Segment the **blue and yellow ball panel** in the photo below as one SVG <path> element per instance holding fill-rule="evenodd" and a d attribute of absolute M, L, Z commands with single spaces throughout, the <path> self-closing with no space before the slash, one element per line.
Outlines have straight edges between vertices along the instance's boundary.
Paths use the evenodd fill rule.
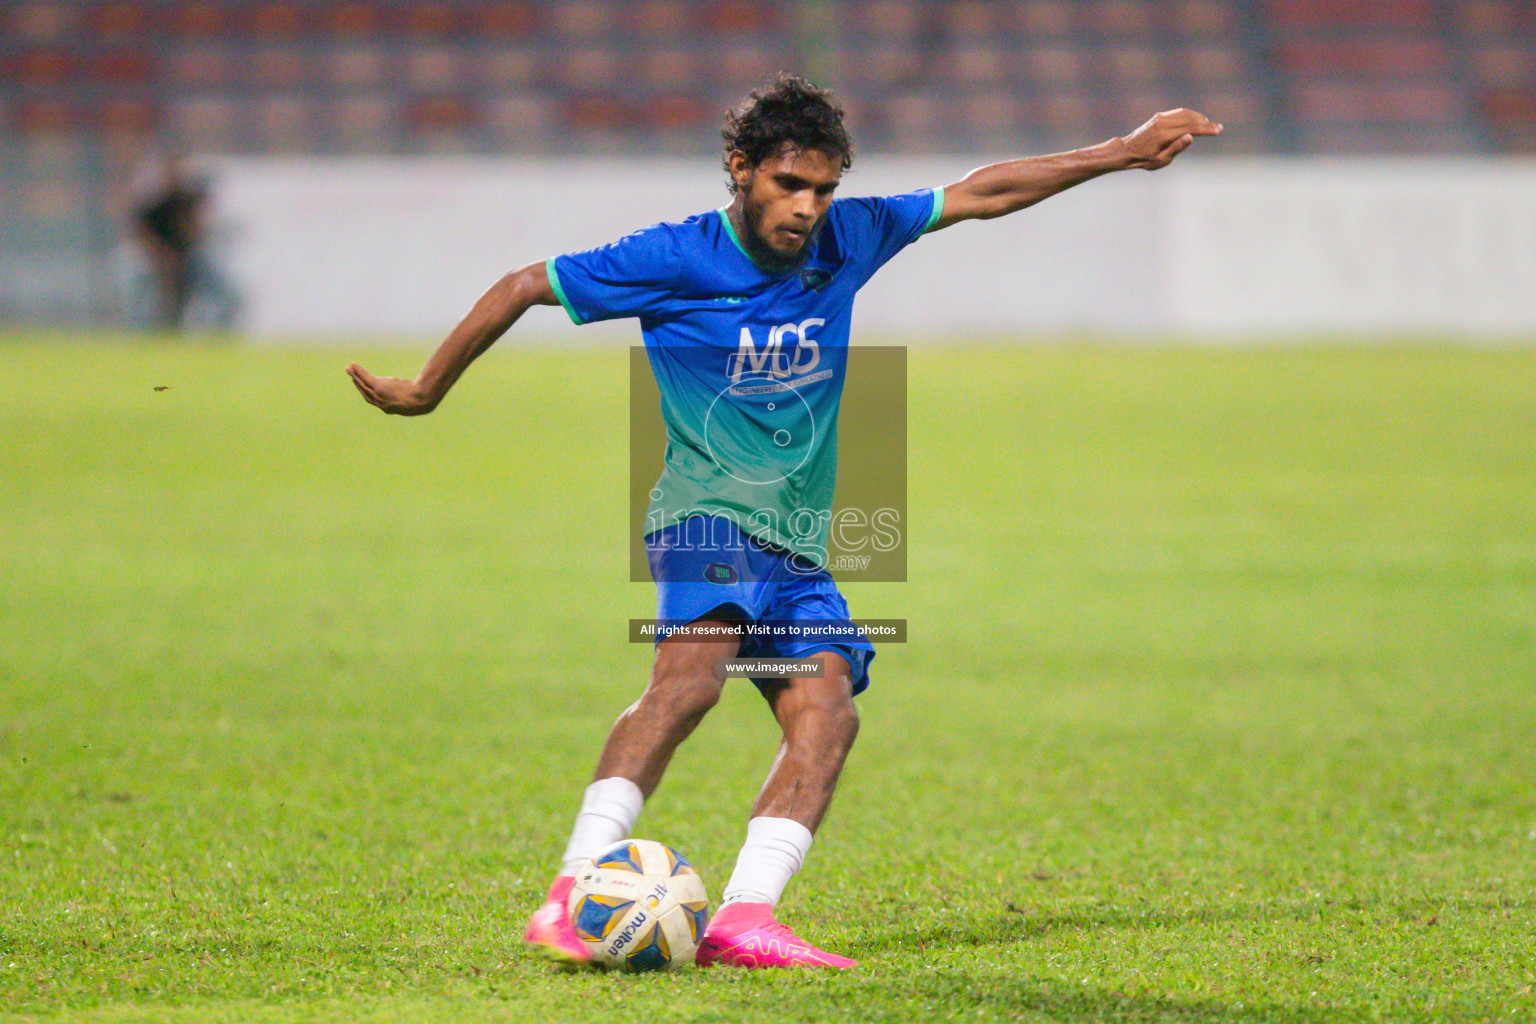
<path fill-rule="evenodd" d="M 693 943 L 697 944 L 702 936 L 708 923 L 708 902 L 700 901 L 698 902 L 684 902 L 679 905 L 688 913 L 689 926 Z"/>
<path fill-rule="evenodd" d="M 671 960 L 670 949 L 662 927 L 658 925 L 651 929 L 650 940 L 632 951 L 626 956 L 625 965 L 629 971 L 644 971 L 661 970 L 670 966 Z"/>
<path fill-rule="evenodd" d="M 696 874 L 697 872 L 685 858 L 670 847 L 664 847 L 668 856 L 670 870 L 669 874 L 673 877 L 685 874 Z"/>
<path fill-rule="evenodd" d="M 634 901 L 599 895 L 587 895 L 580 901 L 572 915 L 572 924 L 581 939 L 588 942 L 599 942 L 605 939 L 619 921 L 623 920 L 627 912 L 635 906 Z"/>
<path fill-rule="evenodd" d="M 594 857 L 594 861 L 598 868 L 626 870 L 638 873 L 644 873 L 641 865 L 639 852 L 632 843 L 622 843 Z"/>

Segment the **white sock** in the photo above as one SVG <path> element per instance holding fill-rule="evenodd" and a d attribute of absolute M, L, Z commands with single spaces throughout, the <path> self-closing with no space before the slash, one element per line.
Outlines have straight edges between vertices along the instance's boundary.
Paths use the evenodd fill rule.
<path fill-rule="evenodd" d="M 758 817 L 749 820 L 746 839 L 722 898 L 721 907 L 737 902 L 757 902 L 776 903 L 790 880 L 802 866 L 813 840 L 813 834 L 798 822 L 786 818 Z"/>
<path fill-rule="evenodd" d="M 621 777 L 610 777 L 593 782 L 586 789 L 562 863 L 561 874 L 574 874 L 583 862 L 623 839 L 630 837 L 644 802 L 644 796 L 636 783 Z"/>

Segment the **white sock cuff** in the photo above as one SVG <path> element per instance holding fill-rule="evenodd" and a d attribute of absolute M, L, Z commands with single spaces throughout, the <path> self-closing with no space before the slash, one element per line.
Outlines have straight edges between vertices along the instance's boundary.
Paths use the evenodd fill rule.
<path fill-rule="evenodd" d="M 627 816 L 632 820 L 637 818 L 644 802 L 643 794 L 637 783 L 622 777 L 609 777 L 592 782 L 584 792 L 581 812 L 611 813 L 614 817 Z"/>
<path fill-rule="evenodd" d="M 759 817 L 749 820 L 746 840 L 738 857 L 736 866 L 723 894 L 721 907 L 737 902 L 756 902 L 777 903 L 788 883 L 802 867 L 813 839 L 812 833 L 798 822 L 784 818 Z"/>
<path fill-rule="evenodd" d="M 795 871 L 801 868 L 812 844 L 814 836 L 804 825 L 790 818 L 759 817 L 748 820 L 746 843 L 769 845 L 789 857 L 793 858 Z"/>
<path fill-rule="evenodd" d="M 562 873 L 572 873 L 585 860 L 631 835 L 644 803 L 644 795 L 636 783 L 621 777 L 610 777 L 593 782 L 586 788 L 570 839 L 562 860 Z"/>

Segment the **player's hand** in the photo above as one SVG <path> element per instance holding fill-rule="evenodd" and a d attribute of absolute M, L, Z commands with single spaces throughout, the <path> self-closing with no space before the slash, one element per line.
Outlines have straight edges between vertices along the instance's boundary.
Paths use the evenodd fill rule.
<path fill-rule="evenodd" d="M 361 395 L 368 403 L 387 413 L 407 416 L 422 415 L 430 412 L 437 406 L 418 386 L 415 381 L 390 377 L 377 377 L 355 363 L 347 365 L 346 371 Z"/>
<path fill-rule="evenodd" d="M 1120 140 L 1127 148 L 1128 166 L 1154 170 L 1167 166 L 1176 156 L 1190 146 L 1196 136 L 1214 136 L 1221 133 L 1223 125 L 1212 121 L 1197 111 L 1180 108 L 1158 113 L 1134 131 Z"/>

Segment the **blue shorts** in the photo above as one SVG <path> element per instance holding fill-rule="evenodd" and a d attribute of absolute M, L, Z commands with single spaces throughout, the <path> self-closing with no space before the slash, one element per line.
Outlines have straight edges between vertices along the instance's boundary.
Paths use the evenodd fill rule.
<path fill-rule="evenodd" d="M 711 617 L 765 627 L 775 636 L 743 636 L 739 658 L 803 658 L 820 651 L 834 651 L 848 661 L 855 696 L 869 686 L 868 665 L 876 653 L 860 629 L 851 622 L 847 605 L 830 574 L 793 554 L 746 537 L 731 520 L 716 516 L 695 516 L 645 537 L 651 572 L 658 589 L 658 619 L 672 627 Z M 761 688 L 779 679 L 752 679 Z M 818 633 L 836 636 L 835 640 L 818 638 Z"/>

